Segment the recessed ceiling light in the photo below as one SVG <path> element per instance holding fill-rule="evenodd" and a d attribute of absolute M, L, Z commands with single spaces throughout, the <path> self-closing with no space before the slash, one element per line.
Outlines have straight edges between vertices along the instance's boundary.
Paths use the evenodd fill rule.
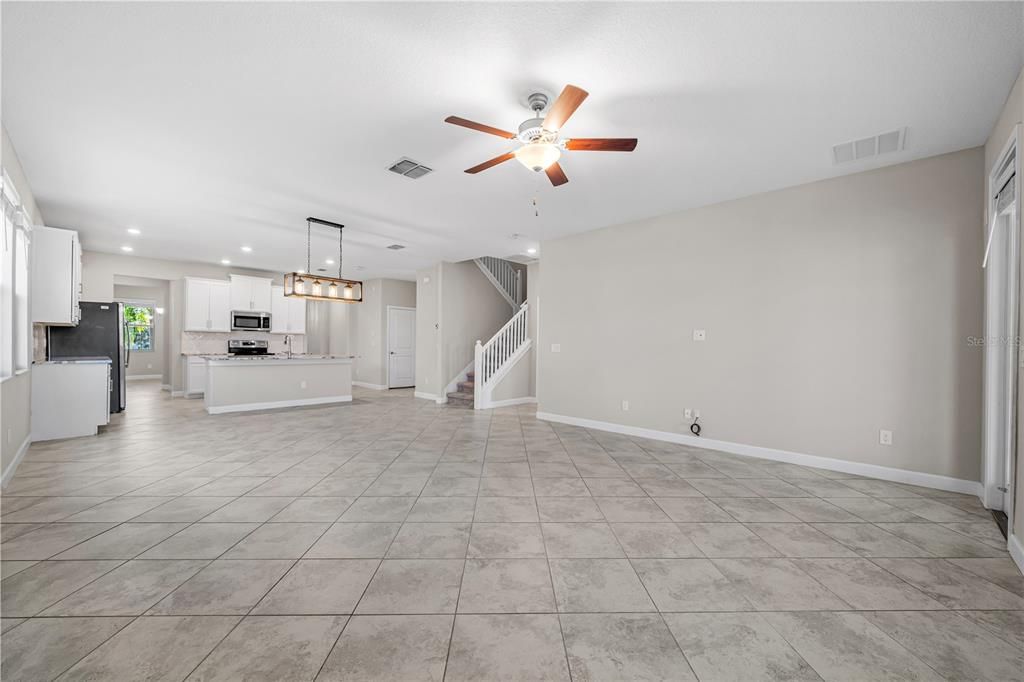
<path fill-rule="evenodd" d="M 133 247 L 126 245 L 124 245 L 120 247 L 122 251 L 127 252 L 131 252 L 133 251 Z"/>
<path fill-rule="evenodd" d="M 220 261 L 222 265 L 230 265 L 231 263 L 232 262 L 228 259 L 221 259 L 221 261 Z"/>
<path fill-rule="evenodd" d="M 252 247 L 248 246 L 241 246 L 241 251 L 248 253 L 252 252 Z"/>
<path fill-rule="evenodd" d="M 533 255 L 537 253 L 537 249 L 532 247 L 527 249 L 527 254 Z"/>
<path fill-rule="evenodd" d="M 336 262 L 332 259 L 327 259 L 326 258 L 325 263 L 329 265 L 332 265 Z"/>
<path fill-rule="evenodd" d="M 138 235 L 141 233 L 139 229 L 135 228 L 129 228 L 128 227 L 127 232 L 132 235 Z"/>

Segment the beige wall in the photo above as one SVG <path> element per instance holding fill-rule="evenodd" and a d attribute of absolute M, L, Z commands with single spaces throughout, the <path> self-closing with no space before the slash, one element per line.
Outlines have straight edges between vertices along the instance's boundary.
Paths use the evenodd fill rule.
<path fill-rule="evenodd" d="M 440 396 L 447 382 L 441 378 L 440 352 L 440 293 L 441 263 L 417 272 L 416 287 L 417 294 L 415 383 L 416 393 L 431 396 Z"/>
<path fill-rule="evenodd" d="M 1024 122 L 1024 69 L 1022 71 L 1008 96 L 1004 107 L 985 146 L 985 157 L 983 177 L 985 183 L 1016 124 Z M 1024 544 L 1024 454 L 1024 429 L 1019 425 L 1024 424 L 1024 400 L 1018 400 L 1017 431 L 1017 459 L 1014 504 L 1013 533 L 1019 543 Z M 1024 216 L 1024 196 L 1018 196 L 1018 216 Z M 1018 386 L 1024 386 L 1024 366 L 1018 369 Z M 1021 300 L 1024 307 L 1024 279 L 1021 279 Z M 987 217 L 989 202 L 983 198 L 983 206 Z M 1018 159 L 1024 151 L 1018 148 Z"/>
<path fill-rule="evenodd" d="M 543 244 L 543 291 L 538 385 L 539 411 L 685 434 L 684 408 L 699 408 L 706 438 L 977 481 L 980 475 L 981 352 L 966 340 L 981 333 L 980 215 L 982 150 L 977 148 L 573 236 Z M 879 429 L 894 431 L 893 445 L 879 446 Z M 693 329 L 706 329 L 706 342 L 692 342 Z M 551 344 L 561 344 L 561 353 L 551 353 Z"/>
<path fill-rule="evenodd" d="M 418 306 L 417 311 L 417 344 L 416 389 L 418 393 L 441 397 L 449 383 L 460 376 L 463 370 L 473 361 L 476 340 L 488 341 L 512 316 L 512 309 L 472 260 L 458 263 L 443 262 L 417 273 Z"/>
<path fill-rule="evenodd" d="M 30 436 L 31 422 L 30 414 L 31 396 L 31 366 L 28 371 L 11 377 L 0 383 L 0 470 L 6 473 L 21 447 Z M 10 178 L 29 217 L 33 224 L 43 224 L 43 218 L 36 204 L 34 196 L 12 143 L 5 128 L 0 127 L 0 165 Z M 28 299 L 31 301 L 31 290 Z"/>
<path fill-rule="evenodd" d="M 352 352 L 356 357 L 352 380 L 376 387 L 385 387 L 387 383 L 387 306 L 416 307 L 416 286 L 414 282 L 389 279 L 375 279 L 364 282 L 363 291 L 363 302 L 354 306 L 355 310 L 349 313 Z"/>

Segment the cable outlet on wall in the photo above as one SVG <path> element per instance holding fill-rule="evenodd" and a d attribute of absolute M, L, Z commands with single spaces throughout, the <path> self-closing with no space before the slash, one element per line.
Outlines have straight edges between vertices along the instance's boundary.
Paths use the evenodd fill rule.
<path fill-rule="evenodd" d="M 888 446 L 892 445 L 893 439 L 893 432 L 890 430 L 883 429 L 879 431 L 879 441 L 880 445 Z"/>
<path fill-rule="evenodd" d="M 621 407 L 622 411 L 628 411 L 629 409 L 629 404 L 628 400 L 623 400 L 621 403 Z"/>
<path fill-rule="evenodd" d="M 698 342 L 702 342 L 706 340 L 706 330 L 702 329 L 693 329 L 693 341 Z"/>

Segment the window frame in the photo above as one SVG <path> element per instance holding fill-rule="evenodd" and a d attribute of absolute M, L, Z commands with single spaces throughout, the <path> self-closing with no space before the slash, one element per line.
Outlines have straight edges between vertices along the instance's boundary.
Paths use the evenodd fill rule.
<path fill-rule="evenodd" d="M 157 313 L 156 310 L 156 303 L 152 301 L 126 300 L 122 300 L 121 302 L 124 307 L 139 308 L 145 308 L 150 311 L 148 325 L 132 323 L 128 321 L 127 315 L 125 315 L 125 322 L 126 344 L 129 351 L 142 353 L 149 352 L 156 352 L 156 347 L 155 325 Z M 136 348 L 131 345 L 131 340 L 127 330 L 130 328 L 141 328 L 149 330 L 148 338 L 149 342 L 149 348 Z"/>

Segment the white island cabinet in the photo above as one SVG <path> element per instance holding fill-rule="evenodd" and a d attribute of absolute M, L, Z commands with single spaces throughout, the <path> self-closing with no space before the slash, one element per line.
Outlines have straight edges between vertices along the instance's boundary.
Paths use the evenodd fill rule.
<path fill-rule="evenodd" d="M 290 358 L 283 356 L 238 356 L 234 357 L 208 356 L 206 362 L 204 405 L 207 412 L 213 414 L 350 402 L 352 398 L 352 359 L 348 357 L 298 355 Z"/>

